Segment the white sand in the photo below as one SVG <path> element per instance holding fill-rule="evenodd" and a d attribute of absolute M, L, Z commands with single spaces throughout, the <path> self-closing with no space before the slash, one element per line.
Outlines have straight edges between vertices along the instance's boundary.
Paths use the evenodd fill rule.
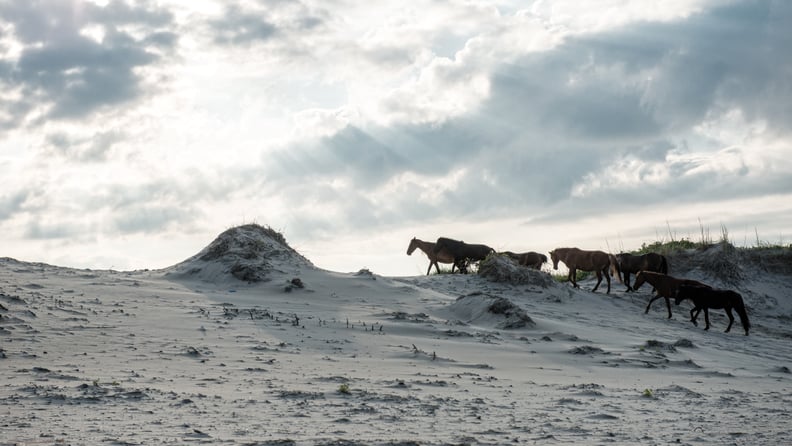
<path fill-rule="evenodd" d="M 235 234 L 230 247 L 211 246 L 184 263 L 165 270 L 127 272 L 78 270 L 0 258 L 0 444 L 177 444 L 192 443 L 246 445 L 287 444 L 709 444 L 766 445 L 792 444 L 788 424 L 792 410 L 792 303 L 789 276 L 768 274 L 746 265 L 742 281 L 732 287 L 744 294 L 754 327 L 747 338 L 737 318 L 731 332 L 723 334 L 727 321 L 722 311 L 711 311 L 712 330 L 688 322 L 689 303 L 674 308 L 670 321 L 661 299 L 644 315 L 649 287 L 627 295 L 616 282 L 610 295 L 588 292 L 594 284 L 586 281 L 578 291 L 565 284 L 499 284 L 473 274 L 389 278 L 367 273 L 340 273 L 321 270 L 272 239 L 254 230 Z M 502 297 L 531 319 L 507 317 L 486 310 Z M 234 264 L 239 274 L 260 274 L 267 282 L 243 283 L 228 272 Z M 289 284 L 299 277 L 304 289 Z"/>

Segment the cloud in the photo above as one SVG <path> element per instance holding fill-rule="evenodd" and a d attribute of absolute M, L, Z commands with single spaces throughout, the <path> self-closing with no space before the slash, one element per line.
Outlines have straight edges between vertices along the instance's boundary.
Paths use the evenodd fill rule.
<path fill-rule="evenodd" d="M 17 191 L 13 193 L 0 195 L 0 222 L 9 219 L 19 212 L 23 210 L 24 205 L 30 195 L 30 191 Z"/>
<path fill-rule="evenodd" d="M 214 41 L 218 44 L 231 45 L 248 44 L 258 41 L 266 41 L 273 37 L 278 31 L 277 26 L 269 22 L 263 17 L 261 13 L 245 12 L 236 5 L 232 5 L 227 8 L 222 18 L 210 21 L 209 25 L 215 33 Z"/>
<path fill-rule="evenodd" d="M 85 137 L 76 137 L 67 133 L 59 132 L 55 132 L 47 135 L 46 140 L 49 146 L 47 153 L 50 154 L 63 156 L 71 160 L 81 162 L 96 162 L 107 161 L 109 152 L 115 144 L 126 139 L 126 135 L 122 132 L 115 130 L 101 131 L 93 135 Z"/>
<path fill-rule="evenodd" d="M 287 228 L 291 237 L 308 240 L 352 233 L 375 233 L 407 227 L 466 226 L 498 220 L 553 225 L 614 215 L 662 215 L 658 209 L 701 208 L 701 203 L 768 203 L 754 197 L 792 192 L 790 145 L 792 114 L 792 60 L 783 57 L 792 43 L 792 5 L 778 1 L 670 1 L 651 6 L 635 1 L 579 2 L 534 2 L 530 9 L 474 2 L 451 6 L 435 1 L 401 4 L 318 3 L 314 1 L 160 2 L 9 2 L 0 0 L 0 144 L 4 170 L 13 182 L 27 181 L 22 172 L 42 172 L 23 195 L 10 191 L 0 197 L 0 222 L 39 240 L 71 240 L 82 231 L 110 236 L 170 233 L 228 226 L 244 216 Z"/>
<path fill-rule="evenodd" d="M 292 38 L 322 27 L 324 23 L 323 12 L 309 7 L 304 3 L 299 1 L 258 1 L 260 2 L 226 4 L 221 15 L 206 22 L 215 44 L 226 46 L 247 46 L 281 40 L 287 41 Z"/>
<path fill-rule="evenodd" d="M 203 213 L 194 207 L 183 207 L 175 206 L 170 203 L 151 203 L 139 202 L 113 212 L 112 223 L 115 230 L 122 234 L 130 234 L 139 233 L 156 234 L 178 225 L 183 229 L 193 226 L 195 221 L 203 217 Z"/>
<path fill-rule="evenodd" d="M 32 240 L 76 239 L 85 239 L 88 234 L 95 233 L 95 229 L 92 225 L 81 222 L 65 222 L 59 221 L 55 223 L 32 221 L 27 226 L 24 235 L 25 238 Z"/>
<path fill-rule="evenodd" d="M 584 216 L 593 212 L 623 211 L 632 207 L 664 205 L 671 200 L 693 203 L 704 195 L 720 200 L 765 194 L 776 188 L 790 191 L 789 166 L 773 172 L 761 160 L 770 156 L 755 148 L 701 134 L 701 124 L 741 109 L 743 120 L 736 134 L 745 136 L 757 120 L 767 124 L 758 140 L 767 141 L 771 133 L 787 133 L 789 124 L 785 111 L 792 102 L 789 73 L 792 61 L 776 59 L 792 32 L 780 25 L 792 9 L 787 3 L 750 1 L 665 21 L 634 23 L 601 32 L 572 36 L 552 50 L 533 52 L 492 67 L 486 96 L 475 107 L 437 119 L 351 126 L 328 138 L 291 146 L 267 161 L 268 182 L 289 192 L 288 184 L 301 175 L 324 178 L 328 184 L 343 177 L 345 186 L 322 191 L 322 201 L 333 200 L 342 211 L 333 214 L 334 226 L 386 225 L 391 217 L 406 222 L 450 217 L 464 219 L 521 214 L 544 218 Z M 320 193 L 297 187 L 293 200 L 309 202 Z M 433 193 L 439 179 L 456 178 L 440 193 Z M 366 210 L 373 219 L 361 219 Z M 473 70 L 461 64 L 456 70 Z M 757 57 L 756 48 L 766 49 Z M 436 86 L 450 85 L 445 79 Z"/>
<path fill-rule="evenodd" d="M 132 103 L 149 95 L 149 91 L 154 85 L 147 81 L 142 69 L 162 63 L 163 55 L 173 51 L 177 39 L 175 34 L 166 30 L 173 25 L 171 14 L 145 3 L 132 6 L 120 1 L 112 1 L 103 7 L 90 3 L 49 0 L 40 2 L 0 2 L 0 24 L 9 25 L 11 40 L 17 50 L 8 56 L 0 69 L 0 87 L 18 93 L 0 106 L 0 115 L 5 114 L 4 125 L 6 129 L 22 125 L 40 125 L 49 120 L 71 120 L 85 117 L 111 106 Z"/>

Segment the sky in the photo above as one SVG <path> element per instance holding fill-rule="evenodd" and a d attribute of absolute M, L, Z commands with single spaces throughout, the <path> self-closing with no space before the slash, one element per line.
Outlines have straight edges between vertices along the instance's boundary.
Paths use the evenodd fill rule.
<path fill-rule="evenodd" d="M 363 268 L 391 276 L 424 274 L 428 263 L 421 252 L 405 255 L 410 238 L 432 241 L 442 235 L 510 251 L 548 251 L 561 245 L 618 252 L 660 240 L 728 236 L 734 244 L 792 243 L 792 26 L 792 1 L 673 0 L 650 2 L 635 0 L 439 1 L 259 0 L 131 1 L 0 0 L 0 256 L 81 268 L 124 270 L 167 267 L 192 256 L 230 227 L 254 222 L 281 231 L 290 245 L 321 268 L 347 273 Z"/>

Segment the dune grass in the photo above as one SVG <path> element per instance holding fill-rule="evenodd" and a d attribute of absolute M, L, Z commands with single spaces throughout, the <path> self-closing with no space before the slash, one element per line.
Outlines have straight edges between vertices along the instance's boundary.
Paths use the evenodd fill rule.
<path fill-rule="evenodd" d="M 579 282 L 588 278 L 592 275 L 592 272 L 577 269 L 575 274 L 576 278 L 576 282 Z M 568 274 L 564 273 L 565 274 L 551 274 L 551 276 L 555 281 L 560 283 L 564 283 L 569 281 Z"/>
<path fill-rule="evenodd" d="M 699 218 L 699 236 L 698 240 L 692 240 L 688 237 L 676 238 L 676 232 L 671 229 L 670 224 L 666 221 L 667 229 L 666 237 L 662 237 L 658 240 L 648 243 L 643 243 L 639 249 L 629 252 L 633 254 L 640 255 L 652 252 L 667 255 L 677 252 L 697 249 L 698 250 L 704 250 L 719 244 L 730 248 L 744 250 L 749 250 L 792 249 L 792 244 L 783 245 L 783 237 L 779 237 L 779 243 L 774 243 L 763 240 L 759 237 L 758 229 L 754 227 L 755 239 L 751 245 L 746 238 L 739 248 L 735 247 L 728 228 L 722 224 L 720 226 L 720 236 L 716 239 L 713 237 L 709 227 L 705 227 Z"/>

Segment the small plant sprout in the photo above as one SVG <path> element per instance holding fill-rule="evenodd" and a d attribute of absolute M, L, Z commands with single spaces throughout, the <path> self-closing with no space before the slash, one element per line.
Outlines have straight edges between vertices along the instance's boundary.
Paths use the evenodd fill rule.
<path fill-rule="evenodd" d="M 343 395 L 347 395 L 351 394 L 351 391 L 348 383 L 341 383 L 338 389 L 338 393 L 345 394 Z"/>
<path fill-rule="evenodd" d="M 648 398 L 654 398 L 654 394 L 652 390 L 648 388 L 647 388 L 643 390 L 642 396 Z"/>

